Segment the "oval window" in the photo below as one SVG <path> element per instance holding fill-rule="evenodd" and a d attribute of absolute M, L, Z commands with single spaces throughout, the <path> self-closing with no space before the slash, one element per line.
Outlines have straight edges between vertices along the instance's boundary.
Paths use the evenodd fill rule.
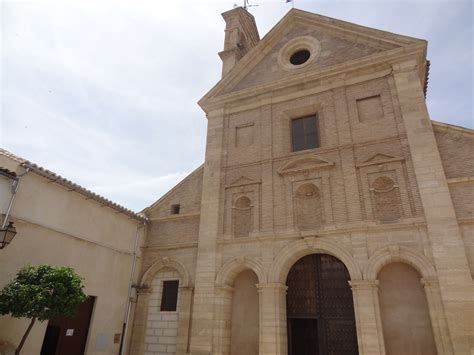
<path fill-rule="evenodd" d="M 311 54 L 309 50 L 305 49 L 301 50 L 299 50 L 291 55 L 290 59 L 290 63 L 294 65 L 300 65 L 306 62 L 310 58 Z"/>

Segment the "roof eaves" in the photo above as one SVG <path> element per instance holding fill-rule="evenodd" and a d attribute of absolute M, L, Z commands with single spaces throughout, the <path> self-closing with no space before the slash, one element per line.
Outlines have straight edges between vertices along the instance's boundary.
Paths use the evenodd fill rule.
<path fill-rule="evenodd" d="M 4 176 L 12 180 L 16 180 L 17 178 L 17 177 L 16 173 L 9 170 L 5 168 L 1 167 L 0 168 L 0 175 Z"/>
<path fill-rule="evenodd" d="M 146 221 L 146 217 L 141 214 L 137 213 L 118 204 L 83 187 L 49 170 L 30 162 L 27 161 L 21 164 L 22 166 L 39 175 L 68 189 L 68 191 L 74 191 L 81 194 L 87 198 L 94 200 L 105 206 L 109 207 L 117 211 L 126 215 L 131 218 L 141 221 Z"/>
<path fill-rule="evenodd" d="M 80 193 L 88 199 L 94 200 L 105 206 L 109 207 L 134 219 L 144 222 L 148 219 L 142 213 L 137 213 L 120 205 L 85 188 L 49 170 L 22 158 L 4 149 L 0 148 L 0 154 L 8 157 L 17 162 L 23 167 L 53 182 L 55 182 L 65 187 L 70 191 L 74 191 Z"/>
<path fill-rule="evenodd" d="M 433 120 L 431 120 L 431 122 L 434 128 L 440 131 L 446 131 L 444 132 L 452 131 L 457 132 L 471 136 L 474 136 L 474 129 L 469 128 L 461 126 L 454 125 L 446 123 Z"/>

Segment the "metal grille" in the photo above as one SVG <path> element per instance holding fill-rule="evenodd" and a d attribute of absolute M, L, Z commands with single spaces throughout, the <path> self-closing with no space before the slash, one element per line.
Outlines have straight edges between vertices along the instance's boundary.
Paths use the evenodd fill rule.
<path fill-rule="evenodd" d="M 333 256 L 322 254 L 314 254 L 302 258 L 293 266 L 288 275 L 287 282 L 288 289 L 287 300 L 288 334 L 289 354 L 294 355 L 301 353 L 310 355 L 323 354 L 337 355 L 348 354 L 358 354 L 358 350 L 352 292 L 348 283 L 350 277 L 347 269 L 343 263 Z M 303 319 L 313 319 L 313 322 L 302 322 Z M 304 338 L 299 334 L 304 334 Z M 304 346 L 300 343 L 304 341 Z"/>

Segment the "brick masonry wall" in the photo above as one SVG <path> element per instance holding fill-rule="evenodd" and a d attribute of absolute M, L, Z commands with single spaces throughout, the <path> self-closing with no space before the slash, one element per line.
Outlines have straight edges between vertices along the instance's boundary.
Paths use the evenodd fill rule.
<path fill-rule="evenodd" d="M 182 218 L 179 217 L 160 221 L 153 221 L 149 226 L 147 242 L 147 246 L 153 246 L 174 243 L 197 241 L 199 230 L 199 215 L 195 216 Z"/>
<path fill-rule="evenodd" d="M 474 176 L 474 162 L 471 160 L 474 153 L 474 135 L 467 136 L 453 130 L 448 131 L 435 127 L 435 136 L 445 174 L 448 179 L 461 177 Z"/>
<path fill-rule="evenodd" d="M 187 214 L 196 214 L 200 212 L 201 202 L 201 194 L 203 170 L 201 169 L 193 172 L 192 175 L 188 176 L 176 190 L 170 192 L 168 196 L 164 197 L 160 203 L 150 209 L 146 214 L 151 218 L 161 218 L 170 216 L 171 212 L 171 206 L 175 204 L 180 204 L 180 214 L 184 215 Z"/>

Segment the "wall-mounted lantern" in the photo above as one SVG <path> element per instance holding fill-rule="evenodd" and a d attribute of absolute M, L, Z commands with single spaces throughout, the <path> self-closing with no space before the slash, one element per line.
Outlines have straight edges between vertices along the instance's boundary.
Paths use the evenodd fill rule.
<path fill-rule="evenodd" d="M 8 244 L 10 244 L 13 239 L 17 233 L 16 230 L 15 226 L 12 224 L 14 223 L 10 221 L 8 225 L 4 228 L 0 229 L 0 249 L 1 249 L 5 248 Z"/>

